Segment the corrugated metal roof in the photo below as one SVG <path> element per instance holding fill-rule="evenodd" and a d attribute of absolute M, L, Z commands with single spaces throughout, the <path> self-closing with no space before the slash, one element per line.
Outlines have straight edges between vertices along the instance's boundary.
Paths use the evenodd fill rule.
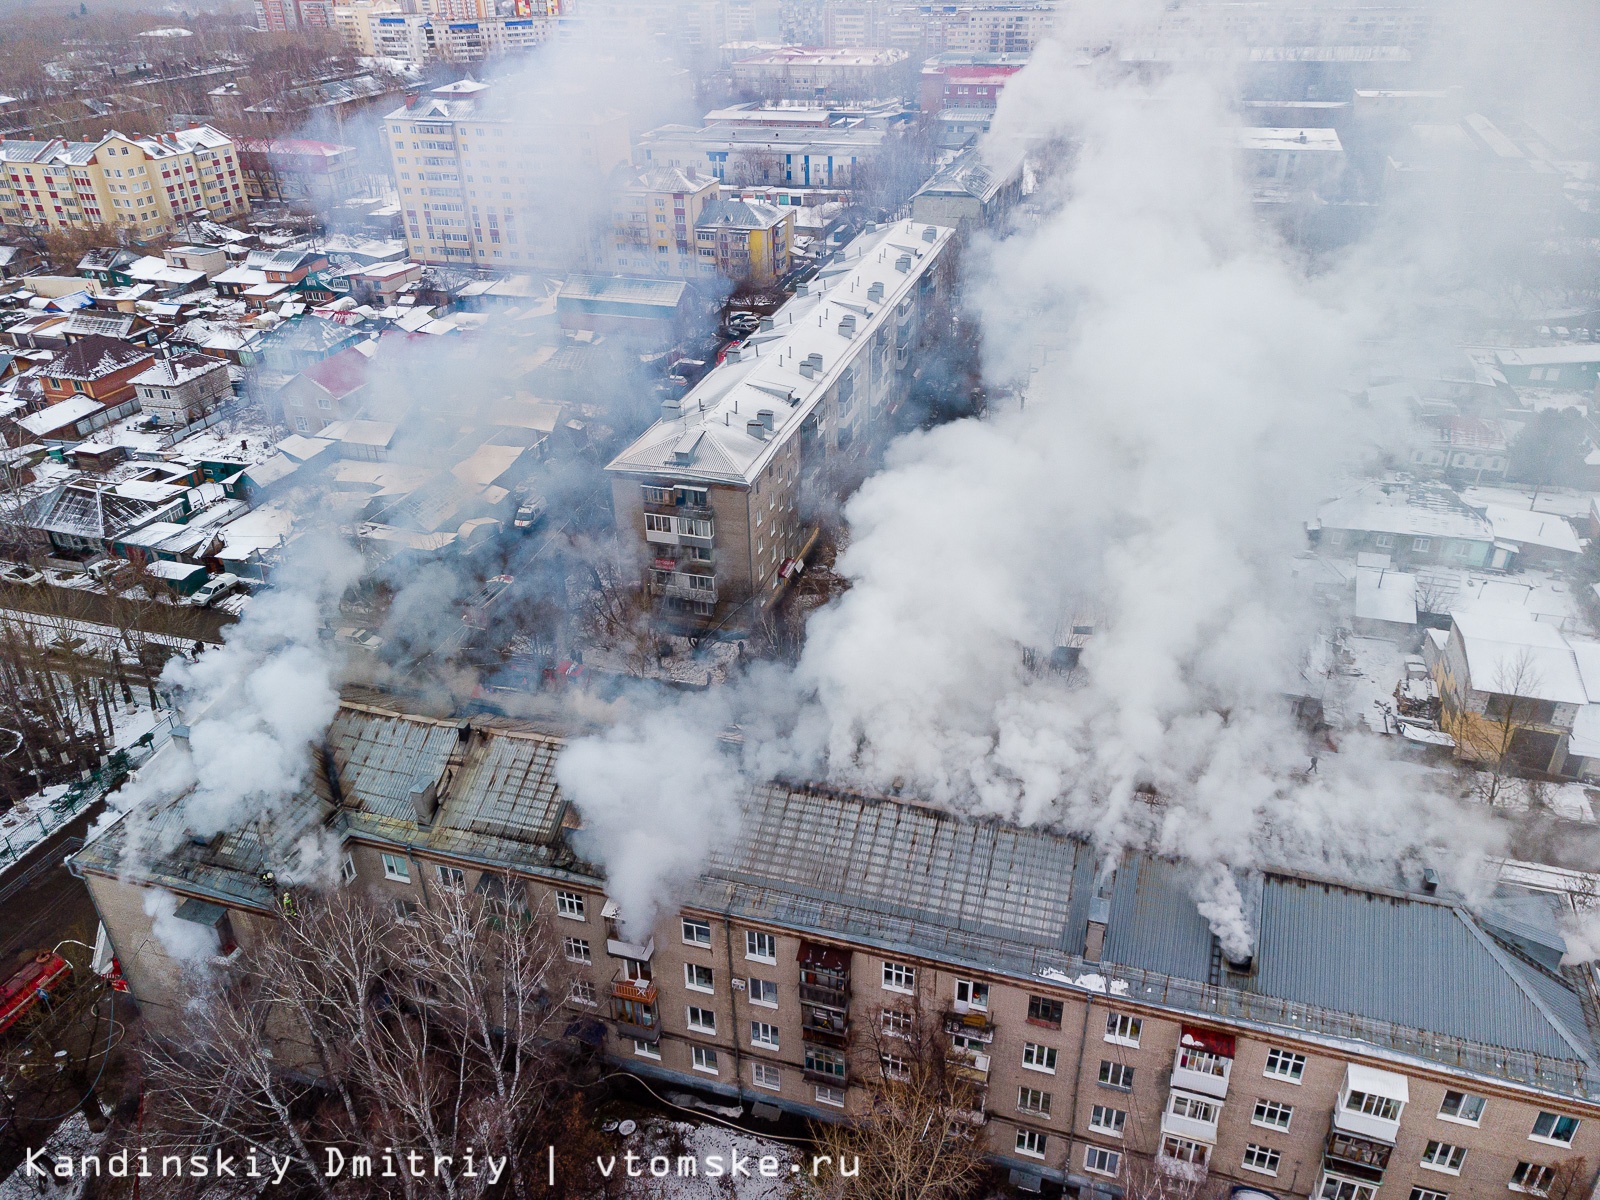
<path fill-rule="evenodd" d="M 1106 960 L 1207 983 L 1213 956 L 1213 940 L 1207 921 L 1199 914 L 1182 867 L 1130 853 L 1119 868 L 1112 897 L 1110 917 L 1103 954 Z"/>
<path fill-rule="evenodd" d="M 898 917 L 1059 948 L 1074 933 L 1070 920 L 1074 887 L 1092 864 L 1092 856 L 1084 845 L 1070 839 L 990 822 L 976 822 L 907 804 L 770 785 L 756 788 L 746 811 L 743 835 L 737 843 L 713 849 L 708 875 L 778 888 L 811 898 L 854 905 Z"/>

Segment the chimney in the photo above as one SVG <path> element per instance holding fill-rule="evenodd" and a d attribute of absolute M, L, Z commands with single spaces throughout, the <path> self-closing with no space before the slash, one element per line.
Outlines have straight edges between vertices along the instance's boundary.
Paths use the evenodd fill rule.
<path fill-rule="evenodd" d="M 1438 872 L 1432 867 L 1424 868 L 1423 875 L 1422 890 L 1427 894 L 1432 895 L 1437 893 L 1439 882 Z"/>
<path fill-rule="evenodd" d="M 409 791 L 410 800 L 418 823 L 425 825 L 430 824 L 438 806 L 437 779 L 419 777 L 414 779 Z"/>
<path fill-rule="evenodd" d="M 775 415 L 774 410 L 768 409 L 760 409 L 757 414 L 757 419 L 764 429 L 769 432 L 773 430 L 775 426 Z"/>
<path fill-rule="evenodd" d="M 1084 961 L 1096 963 L 1101 962 L 1110 911 L 1110 897 L 1098 896 L 1091 897 L 1086 930 Z"/>
<path fill-rule="evenodd" d="M 662 402 L 661 407 L 662 420 L 677 420 L 683 416 L 682 401 L 678 398 L 668 398 Z"/>
<path fill-rule="evenodd" d="M 768 430 L 761 420 L 752 418 L 746 422 L 746 431 L 752 438 L 762 441 L 766 440 L 768 434 Z"/>

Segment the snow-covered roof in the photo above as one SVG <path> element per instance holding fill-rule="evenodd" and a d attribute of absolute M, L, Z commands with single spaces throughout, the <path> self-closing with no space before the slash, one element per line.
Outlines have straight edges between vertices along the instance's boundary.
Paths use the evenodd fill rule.
<path fill-rule="evenodd" d="M 1556 626 L 1507 613 L 1502 615 L 1485 607 L 1451 614 L 1465 649 L 1472 689 L 1482 692 L 1508 694 L 1554 702 L 1583 705 L 1589 702 L 1589 693 L 1572 647 Z"/>
<path fill-rule="evenodd" d="M 228 367 L 224 360 L 197 352 L 166 358 L 159 358 L 147 369 L 133 378 L 135 386 L 164 387 L 176 387 L 215 371 L 225 371 Z"/>
<path fill-rule="evenodd" d="M 68 427 L 103 410 L 104 404 L 88 396 L 76 395 L 18 420 L 17 424 L 36 436 L 45 436 L 52 432 Z"/>
<path fill-rule="evenodd" d="M 1318 519 L 1324 528 L 1356 530 L 1412 536 L 1451 538 L 1487 542 L 1494 541 L 1494 531 L 1488 520 L 1478 511 L 1468 506 L 1452 491 L 1443 485 L 1373 482 L 1365 485 L 1352 494 L 1329 502 L 1318 511 Z"/>
<path fill-rule="evenodd" d="M 681 415 L 658 421 L 607 466 L 613 472 L 673 473 L 677 478 L 750 484 L 762 473 L 771 457 L 793 436 L 883 325 L 893 321 L 897 304 L 914 295 L 920 279 L 937 261 L 953 236 L 952 229 L 904 220 L 861 235 L 849 243 L 836 262 L 822 268 L 803 295 L 796 295 L 774 315 L 772 328 L 752 334 L 736 358 L 731 354 L 682 399 Z M 764 437 L 752 436 L 747 423 L 764 410 L 771 413 L 772 431 Z"/>
<path fill-rule="evenodd" d="M 1359 619 L 1380 621 L 1410 626 L 1417 622 L 1416 576 L 1390 569 L 1357 568 L 1354 616 Z"/>
<path fill-rule="evenodd" d="M 1483 511 L 1491 525 L 1496 539 L 1524 546 L 1534 546 L 1576 555 L 1582 551 L 1579 540 L 1569 523 L 1558 515 L 1498 505 L 1486 505 Z"/>
<path fill-rule="evenodd" d="M 75 342 L 50 365 L 49 374 L 53 377 L 81 381 L 94 381 L 155 356 L 149 348 L 97 334 L 91 334 Z"/>

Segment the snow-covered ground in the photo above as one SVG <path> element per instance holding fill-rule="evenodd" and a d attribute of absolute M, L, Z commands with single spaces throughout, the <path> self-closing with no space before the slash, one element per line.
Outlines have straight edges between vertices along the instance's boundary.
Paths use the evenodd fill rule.
<path fill-rule="evenodd" d="M 638 1157 L 634 1170 L 643 1172 L 646 1194 L 668 1200 L 782 1200 L 791 1194 L 796 1176 L 810 1163 L 803 1149 L 724 1126 L 653 1119 L 643 1122 L 631 1137 L 617 1137 L 618 1172 L 625 1170 L 622 1155 L 630 1152 Z M 679 1156 L 693 1156 L 698 1173 L 693 1176 L 677 1174 Z M 775 1174 L 764 1177 L 760 1174 L 760 1160 L 776 1160 Z M 740 1173 L 735 1180 L 727 1173 L 735 1159 L 743 1163 L 748 1175 Z M 653 1175 L 650 1160 L 654 1156 L 657 1169 L 663 1166 L 663 1156 L 669 1165 L 667 1176 Z M 714 1160 L 721 1162 L 723 1173 L 719 1178 L 708 1173 L 707 1166 Z"/>
<path fill-rule="evenodd" d="M 1564 819 L 1589 824 L 1600 823 L 1600 790 L 1575 782 L 1558 784 L 1542 783 L 1516 778 L 1502 780 L 1495 803 L 1496 807 L 1512 812 L 1524 813 L 1536 808 L 1543 808 Z M 1481 794 L 1485 789 L 1481 787 L 1477 791 Z"/>
<path fill-rule="evenodd" d="M 0 1200 L 75 1200 L 83 1194 L 85 1179 L 60 1180 L 44 1178 L 20 1166 L 0 1183 Z M 82 1113 L 75 1112 L 62 1122 L 44 1144 L 45 1156 L 52 1159 L 57 1156 L 78 1158 L 95 1150 L 104 1136 L 91 1132 Z"/>

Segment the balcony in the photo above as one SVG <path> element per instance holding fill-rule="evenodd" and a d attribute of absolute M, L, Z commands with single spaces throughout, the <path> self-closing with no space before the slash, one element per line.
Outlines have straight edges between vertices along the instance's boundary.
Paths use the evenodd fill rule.
<path fill-rule="evenodd" d="M 946 1034 L 961 1036 L 970 1040 L 976 1040 L 987 1044 L 993 1041 L 995 1028 L 987 1013 L 970 1010 L 966 1012 L 949 1011 L 943 1014 L 943 1029 Z"/>
<path fill-rule="evenodd" d="M 1171 1087 L 1222 1099 L 1227 1096 L 1232 1059 L 1194 1048 L 1179 1046 L 1171 1079 Z"/>
<path fill-rule="evenodd" d="M 1331 1129 L 1324 1150 L 1323 1170 L 1336 1174 L 1376 1184 L 1381 1183 L 1393 1149 L 1390 1145 L 1342 1133 L 1336 1128 Z"/>
<path fill-rule="evenodd" d="M 1169 1135 L 1210 1145 L 1216 1144 L 1218 1127 L 1215 1120 L 1209 1122 L 1189 1116 L 1181 1116 L 1170 1111 L 1162 1114 L 1161 1123 L 1161 1130 L 1164 1136 Z"/>
<path fill-rule="evenodd" d="M 675 531 L 656 530 L 647 528 L 644 533 L 646 541 L 653 544 L 666 545 L 680 545 L 679 536 Z"/>
<path fill-rule="evenodd" d="M 805 1006 L 802 1013 L 802 1037 L 806 1040 L 836 1048 L 843 1048 L 847 1045 L 850 1031 L 850 1022 L 843 1013 L 830 1009 Z"/>
<path fill-rule="evenodd" d="M 981 1084 L 987 1084 L 991 1061 L 989 1054 L 972 1051 L 956 1051 L 949 1056 L 948 1061 L 957 1076 Z"/>
<path fill-rule="evenodd" d="M 660 593 L 666 596 L 698 601 L 715 602 L 717 598 L 714 576 L 675 572 L 670 581 L 660 584 Z"/>
<path fill-rule="evenodd" d="M 829 1007 L 844 1010 L 849 1007 L 850 997 L 848 986 L 827 986 L 802 981 L 799 986 L 799 995 L 803 1003 L 818 1004 Z"/>
<path fill-rule="evenodd" d="M 660 1038 L 660 1032 L 658 1023 L 653 1022 L 647 1025 L 638 1024 L 614 1017 L 613 1023 L 619 1037 L 653 1044 L 658 1042 Z"/>
<path fill-rule="evenodd" d="M 639 980 L 620 978 L 613 979 L 611 986 L 611 994 L 614 999 L 653 1006 L 657 997 L 657 990 L 653 980 Z"/>

